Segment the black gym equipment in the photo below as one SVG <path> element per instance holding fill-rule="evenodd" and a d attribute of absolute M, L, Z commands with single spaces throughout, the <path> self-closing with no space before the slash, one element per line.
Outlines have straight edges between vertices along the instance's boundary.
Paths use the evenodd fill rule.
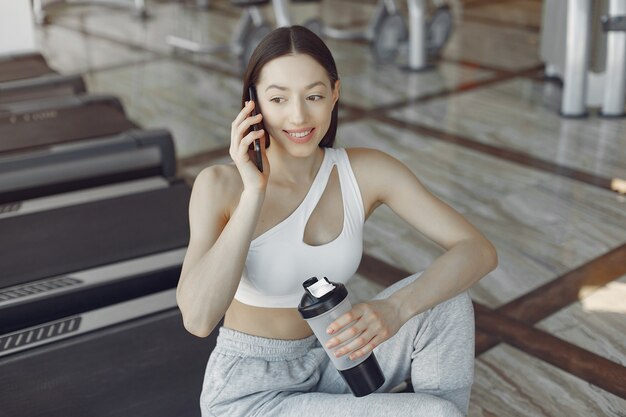
<path fill-rule="evenodd" d="M 49 67 L 45 59 L 40 53 L 32 52 L 18 53 L 6 55 L 0 55 L 0 82 L 11 81 L 37 77 L 43 75 L 57 73 Z"/>
<path fill-rule="evenodd" d="M 3 413 L 8 416 L 32 417 L 39 416 L 76 416 L 145 417 L 200 416 L 199 401 L 205 367 L 216 340 L 217 330 L 203 340 L 184 331 L 181 315 L 175 305 L 175 289 L 164 293 L 158 293 L 102 309 L 88 312 L 9 335 L 0 335 L 0 344 L 5 345 L 10 337 L 35 338 L 42 332 L 47 344 L 39 347 L 5 356 L 0 352 L 0 401 Z"/>
<path fill-rule="evenodd" d="M 29 149 L 54 144 L 116 134 L 132 129 L 136 129 L 137 125 L 127 119 L 122 104 L 117 98 L 107 95 L 80 95 L 78 96 L 49 98 L 22 102 L 0 104 L 0 153 L 5 152 L 23 151 Z"/>
<path fill-rule="evenodd" d="M 0 263 L 4 271 L 0 283 L 0 333 L 12 332 L 86 311 L 176 287 L 188 239 L 186 212 L 190 192 L 185 184 L 175 183 L 171 187 L 152 190 L 43 211 L 0 219 L 4 237 L 0 246 L 4 256 Z"/>
<path fill-rule="evenodd" d="M 173 140 L 168 130 L 131 130 L 118 135 L 81 141 L 69 144 L 55 145 L 36 151 L 0 156 L 0 204 L 4 204 L 49 196 L 77 190 L 154 176 L 173 178 L 176 173 L 176 164 Z M 26 203 L 21 203 L 19 210 L 23 211 L 27 209 Z M 0 213 L 6 213 L 10 210 L 5 207 Z"/>
<path fill-rule="evenodd" d="M 83 77 L 79 75 L 65 75 L 49 74 L 30 79 L 0 82 L 0 104 L 39 99 L 39 98 L 69 96 L 87 92 Z"/>
<path fill-rule="evenodd" d="M 96 308 L 176 286 L 188 236 L 187 208 L 190 195 L 189 186 L 174 177 L 175 158 L 171 136 L 165 131 L 157 130 L 126 135 L 96 142 L 59 146 L 54 152 L 16 155 L 0 159 L 1 183 L 0 228 L 3 232 L 0 251 L 0 332 L 11 331 L 89 309 Z M 52 195 L 47 188 L 72 190 Z M 81 185 L 90 187 L 76 189 Z"/>
<path fill-rule="evenodd" d="M 199 415 L 198 401 L 207 359 L 215 344 L 217 331 L 207 338 L 200 339 L 186 332 L 176 305 L 175 293 L 188 238 L 187 208 L 191 189 L 175 176 L 175 158 L 171 136 L 165 131 L 132 131 L 115 137 L 54 146 L 37 152 L 13 154 L 0 158 L 0 193 L 4 193 L 5 204 L 0 205 L 0 254 L 0 386 L 1 413 L 25 417 L 45 415 L 74 416 L 144 416 L 159 417 Z M 46 186 L 67 191 L 60 194 L 44 190 Z M 16 186 L 11 179 L 21 180 Z"/>
<path fill-rule="evenodd" d="M 49 97 L 63 96 L 80 94 L 86 91 L 85 83 L 80 75 L 60 75 L 49 67 L 44 57 L 38 53 L 23 53 L 17 54 L 0 56 L 0 104 Z"/>

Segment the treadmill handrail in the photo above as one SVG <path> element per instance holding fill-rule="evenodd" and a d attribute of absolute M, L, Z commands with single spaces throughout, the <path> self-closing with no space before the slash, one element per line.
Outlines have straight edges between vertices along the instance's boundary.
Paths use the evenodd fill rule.
<path fill-rule="evenodd" d="M 118 109 L 121 113 L 125 115 L 125 110 L 120 100 L 116 96 L 105 94 L 86 94 L 82 95 L 46 98 L 10 103 L 0 104 L 0 116 L 7 116 L 44 110 L 56 110 L 69 109 L 86 105 L 106 103 Z"/>
<path fill-rule="evenodd" d="M 37 77 L 17 80 L 0 82 L 0 100 L 2 99 L 2 95 L 17 92 L 26 92 L 32 90 L 38 90 L 44 88 L 52 88 L 62 86 L 71 86 L 74 94 L 86 93 L 86 85 L 81 75 L 70 75 L 48 74 Z"/>
<path fill-rule="evenodd" d="M 35 187 L 42 187 L 67 181 L 73 181 L 99 177 L 113 173 L 117 174 L 130 170 L 140 170 L 160 165 L 160 152 L 154 148 L 140 148 L 126 153 L 114 153 L 96 155 L 88 159 L 72 159 L 16 171 L 3 173 L 0 179 L 0 192 L 14 191 L 20 189 Z"/>
<path fill-rule="evenodd" d="M 0 63 L 21 59 L 37 59 L 47 62 L 43 56 L 40 52 L 34 51 L 24 51 L 22 52 L 15 52 L 7 54 L 0 54 Z"/>
<path fill-rule="evenodd" d="M 66 182 L 83 180 L 153 167 L 159 167 L 158 171 L 166 178 L 174 178 L 176 174 L 176 158 L 173 139 L 169 131 L 164 129 L 152 129 L 150 130 L 131 130 L 118 135 L 72 143 L 52 146 L 46 150 L 0 157 L 0 201 L 3 201 L 2 195 L 10 192 Z"/>

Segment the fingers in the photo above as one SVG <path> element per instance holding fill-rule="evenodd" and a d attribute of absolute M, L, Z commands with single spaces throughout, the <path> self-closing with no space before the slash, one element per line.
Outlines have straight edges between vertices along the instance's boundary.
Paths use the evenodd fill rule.
<path fill-rule="evenodd" d="M 379 345 L 387 339 L 373 330 L 369 330 L 364 331 L 357 337 L 345 345 L 338 348 L 333 352 L 335 357 L 340 357 L 349 354 L 349 360 L 355 360 L 366 355 L 374 350 Z"/>
<path fill-rule="evenodd" d="M 237 163 L 245 163 L 251 160 L 250 154 L 249 147 L 256 139 L 260 139 L 264 133 L 263 131 L 252 131 L 247 135 L 236 145 L 231 146 L 230 154 L 232 159 Z"/>
<path fill-rule="evenodd" d="M 333 334 L 359 318 L 360 318 L 361 314 L 357 311 L 357 306 L 347 313 L 341 316 L 330 325 L 327 329 L 327 334 Z"/>
<path fill-rule="evenodd" d="M 231 128 L 231 141 L 229 153 L 237 168 L 242 179 L 245 189 L 265 190 L 267 186 L 269 175 L 269 163 L 265 154 L 265 150 L 262 145 L 261 156 L 263 160 L 263 171 L 259 170 L 257 166 L 252 144 L 256 140 L 264 141 L 264 137 L 267 133 L 262 129 L 255 131 L 250 126 L 261 122 L 263 116 L 259 115 L 250 117 L 249 114 L 254 108 L 255 102 L 248 101 L 232 123 Z"/>
<path fill-rule="evenodd" d="M 358 350 L 353 351 L 349 356 L 350 360 L 356 360 L 366 355 L 371 352 L 379 345 L 385 340 L 378 335 L 374 335 L 374 337 L 368 342 L 359 349 L 354 348 Z M 351 347 L 350 350 L 346 350 L 346 351 L 339 354 L 338 357 L 351 351 Z"/>
<path fill-rule="evenodd" d="M 350 354 L 350 359 L 354 360 L 367 354 L 390 337 L 390 331 L 379 313 L 366 304 L 359 304 L 349 312 L 343 315 L 328 327 L 335 332 L 340 331 L 337 335 L 329 340 L 325 345 L 326 349 L 337 348 L 333 353 L 336 357 L 340 357 L 346 354 Z M 355 323 L 350 326 L 346 326 L 351 323 Z"/>
<path fill-rule="evenodd" d="M 336 357 L 340 357 L 346 354 L 350 354 L 349 358 L 352 360 L 356 359 L 372 351 L 377 345 L 377 341 L 379 338 L 375 331 L 367 329 L 363 331 L 356 337 L 348 343 L 336 349 L 333 353 Z M 383 342 L 381 340 L 378 344 Z"/>
<path fill-rule="evenodd" d="M 247 153 L 250 145 L 257 139 L 261 139 L 265 136 L 265 132 L 262 128 L 261 130 L 254 130 L 249 133 L 241 139 L 241 142 L 239 142 L 239 147 L 238 152 L 241 154 Z"/>
<path fill-rule="evenodd" d="M 256 139 L 261 139 L 264 135 L 263 128 L 257 131 L 251 130 L 252 125 L 262 122 L 262 114 L 249 117 L 250 112 L 254 109 L 255 103 L 249 100 L 232 123 L 231 130 L 231 139 L 230 154 L 233 160 L 239 159 L 246 162 L 249 158 L 243 156 L 247 154 L 248 146 Z"/>
<path fill-rule="evenodd" d="M 255 103 L 251 101 L 247 101 L 246 104 L 232 123 L 232 127 L 235 127 L 240 125 L 250 113 L 254 107 Z"/>
<path fill-rule="evenodd" d="M 254 108 L 255 104 L 253 101 L 248 101 L 247 103 L 232 123 L 231 126 L 231 137 L 234 141 L 237 137 L 241 138 L 250 128 L 253 124 L 261 123 L 262 119 L 262 115 L 260 113 L 255 116 L 249 117 L 249 115 Z"/>
<path fill-rule="evenodd" d="M 256 124 L 260 123 L 262 119 L 262 115 L 258 113 L 258 115 L 246 118 L 236 129 L 236 133 L 238 137 L 242 137 L 254 124 Z"/>

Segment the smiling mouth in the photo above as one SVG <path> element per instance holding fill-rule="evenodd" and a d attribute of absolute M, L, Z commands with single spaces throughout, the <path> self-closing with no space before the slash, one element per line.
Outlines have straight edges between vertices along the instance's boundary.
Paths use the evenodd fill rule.
<path fill-rule="evenodd" d="M 305 143 L 309 141 L 313 136 L 313 131 L 314 133 L 315 128 L 305 130 L 288 132 L 287 130 L 283 131 L 287 136 L 290 140 L 296 143 Z"/>
<path fill-rule="evenodd" d="M 294 137 L 298 138 L 302 138 L 307 136 L 312 130 L 312 129 L 304 132 L 290 133 L 288 131 L 288 134 Z"/>

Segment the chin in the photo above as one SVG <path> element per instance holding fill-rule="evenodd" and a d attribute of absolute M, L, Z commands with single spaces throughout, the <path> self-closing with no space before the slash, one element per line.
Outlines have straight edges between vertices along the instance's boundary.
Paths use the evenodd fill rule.
<path fill-rule="evenodd" d="M 307 146 L 299 145 L 286 147 L 286 151 L 292 156 L 298 158 L 305 158 L 309 157 L 315 153 L 319 147 L 317 144 L 307 144 Z"/>
<path fill-rule="evenodd" d="M 279 142 L 282 149 L 292 157 L 300 158 L 304 158 L 309 157 L 315 153 L 319 148 L 319 143 L 322 141 L 314 139 L 306 143 L 302 144 L 295 143 L 290 141 L 288 139 Z M 272 139 L 272 145 L 277 142 L 273 137 Z"/>

